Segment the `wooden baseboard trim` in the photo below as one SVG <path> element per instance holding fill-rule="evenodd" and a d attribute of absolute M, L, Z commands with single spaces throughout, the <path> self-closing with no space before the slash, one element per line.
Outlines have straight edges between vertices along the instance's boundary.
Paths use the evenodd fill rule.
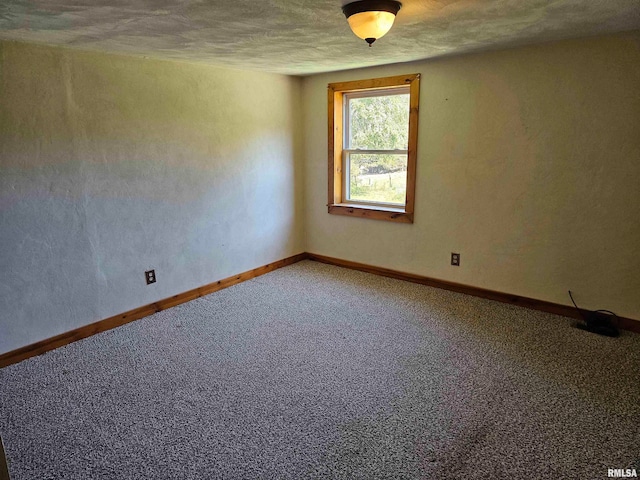
<path fill-rule="evenodd" d="M 39 355 L 54 349 L 114 328 L 223 289 L 306 259 L 365 272 L 484 298 L 573 318 L 580 318 L 574 307 L 466 285 L 398 271 L 316 254 L 305 252 L 188 291 L 76 329 L 0 355 L 0 368 L 16 363 L 31 357 Z M 640 333 L 640 321 L 620 316 L 620 329 Z"/>
<path fill-rule="evenodd" d="M 466 285 L 398 271 L 316 254 L 307 253 L 307 258 L 314 261 L 352 269 L 383 276 L 457 292 L 519 306 L 551 313 L 571 318 L 581 319 L 579 315 L 573 306 L 559 304 L 481 288 Z M 620 320 L 619 327 L 624 330 L 640 333 L 640 321 L 619 316 Z"/>
<path fill-rule="evenodd" d="M 110 317 L 76 329 L 0 355 L 0 368 L 10 365 L 68 344 L 117 327 L 209 294 L 262 275 L 308 258 L 307 253 L 301 253 L 206 285 L 132 310 L 115 316 Z"/>

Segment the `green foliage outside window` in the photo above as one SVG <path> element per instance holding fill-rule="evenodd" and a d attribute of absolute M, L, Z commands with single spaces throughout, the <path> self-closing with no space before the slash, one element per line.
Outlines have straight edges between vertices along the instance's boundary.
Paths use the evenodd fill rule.
<path fill-rule="evenodd" d="M 409 93 L 371 97 L 353 98 L 349 100 L 349 149 L 376 150 L 406 150 L 408 145 L 409 103 Z M 357 152 L 350 155 L 350 199 L 357 200 L 403 204 L 406 196 L 407 154 Z"/>

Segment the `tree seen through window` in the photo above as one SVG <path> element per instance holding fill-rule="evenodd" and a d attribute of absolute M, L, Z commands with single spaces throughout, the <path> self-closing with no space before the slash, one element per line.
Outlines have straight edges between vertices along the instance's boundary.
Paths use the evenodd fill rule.
<path fill-rule="evenodd" d="M 406 195 L 408 137 L 409 117 L 409 96 L 408 89 L 398 89 L 394 92 L 386 91 L 378 95 L 346 97 L 348 112 L 348 138 L 345 138 L 349 189 L 348 200 L 382 203 L 404 204 Z"/>

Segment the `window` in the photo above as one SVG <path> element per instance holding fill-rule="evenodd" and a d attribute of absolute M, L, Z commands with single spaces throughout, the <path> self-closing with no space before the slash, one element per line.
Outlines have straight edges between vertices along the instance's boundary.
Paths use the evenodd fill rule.
<path fill-rule="evenodd" d="M 329 213 L 408 223 L 413 223 L 417 144 L 419 87 L 420 74 L 328 84 L 329 137 L 329 194 L 328 209 Z"/>

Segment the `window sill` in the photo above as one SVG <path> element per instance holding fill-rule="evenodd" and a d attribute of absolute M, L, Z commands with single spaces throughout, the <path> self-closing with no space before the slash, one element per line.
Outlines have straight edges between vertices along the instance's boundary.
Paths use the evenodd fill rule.
<path fill-rule="evenodd" d="M 369 206 L 358 204 L 329 204 L 327 213 L 332 214 L 358 217 L 404 223 L 413 223 L 413 212 L 410 213 L 401 208 L 396 208 L 376 206 Z"/>

